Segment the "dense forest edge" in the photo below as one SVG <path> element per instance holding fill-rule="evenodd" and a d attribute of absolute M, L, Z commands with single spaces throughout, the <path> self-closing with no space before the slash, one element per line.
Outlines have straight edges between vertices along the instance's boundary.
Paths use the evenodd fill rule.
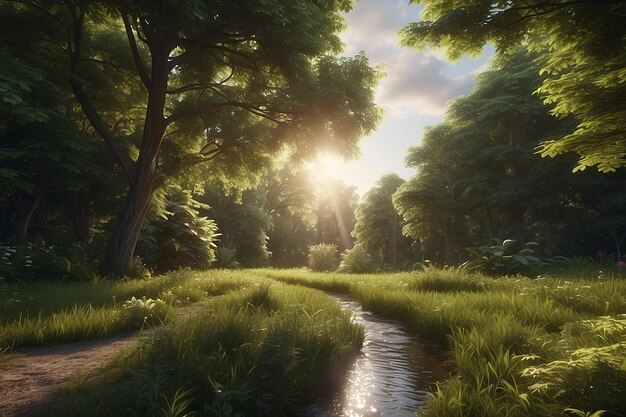
<path fill-rule="evenodd" d="M 435 48 L 451 60 L 480 53 L 487 44 L 496 49 L 489 67 L 475 77 L 472 91 L 449 102 L 442 122 L 427 129 L 405 156 L 414 176 L 384 175 L 361 197 L 351 185 L 322 174 L 324 155 L 358 157 L 360 140 L 381 126 L 384 111 L 375 102 L 375 91 L 385 69 L 371 65 L 365 53 L 342 57 L 341 31 L 353 1 L 243 0 L 229 4 L 192 0 L 182 2 L 5 0 L 0 3 L 0 365 L 9 368 L 15 351 L 135 333 L 138 342 L 95 374 L 59 389 L 72 397 L 48 409 L 20 410 L 43 415 L 156 416 L 291 416 L 310 403 L 363 344 L 363 329 L 320 290 L 347 294 L 378 315 L 402 322 L 417 336 L 440 344 L 454 371 L 434 387 L 423 416 L 626 416 L 626 129 L 626 3 L 622 1 L 459 1 L 421 0 L 422 19 L 406 26 L 397 36 L 402 45 L 423 51 Z"/>

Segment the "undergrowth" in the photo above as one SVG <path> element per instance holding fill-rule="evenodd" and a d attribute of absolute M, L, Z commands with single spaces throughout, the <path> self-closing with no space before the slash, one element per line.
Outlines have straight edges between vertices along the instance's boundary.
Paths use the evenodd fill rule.
<path fill-rule="evenodd" d="M 209 301 L 204 309 L 184 322 L 159 330 L 141 343 L 135 353 L 117 361 L 117 375 L 107 384 L 100 383 L 73 393 L 71 403 L 45 415 L 58 416 L 81 415 L 88 406 L 94 416 L 143 415 L 151 416 L 174 415 L 239 416 L 279 416 L 294 415 L 298 409 L 312 401 L 322 386 L 328 383 L 328 377 L 346 356 L 360 347 L 364 337 L 363 329 L 352 322 L 349 314 L 342 311 L 336 302 L 323 294 L 309 289 L 267 283 L 257 278 L 254 285 Z"/>
<path fill-rule="evenodd" d="M 96 281 L 89 283 L 36 283 L 14 284 L 4 290 L 6 296 L 0 297 L 0 351 L 18 347 L 84 340 L 107 336 L 167 322 L 173 318 L 175 306 L 195 302 L 210 296 L 222 294 L 245 285 L 247 281 L 229 271 L 216 271 L 207 278 L 200 273 L 181 270 L 163 276 L 138 280 L 114 281 Z"/>
<path fill-rule="evenodd" d="M 626 314 L 626 281 L 601 275 L 594 278 L 578 279 L 565 276 L 530 279 L 519 276 L 494 278 L 452 269 L 440 270 L 432 269 L 412 274 L 361 275 L 317 274 L 304 271 L 256 270 L 257 274 L 284 282 L 350 294 L 359 299 L 364 307 L 382 316 L 402 321 L 414 332 L 424 337 L 447 342 L 456 371 L 453 377 L 438 384 L 422 415 L 430 417 L 454 417 L 477 416 L 483 417 L 578 416 L 626 416 Z"/>

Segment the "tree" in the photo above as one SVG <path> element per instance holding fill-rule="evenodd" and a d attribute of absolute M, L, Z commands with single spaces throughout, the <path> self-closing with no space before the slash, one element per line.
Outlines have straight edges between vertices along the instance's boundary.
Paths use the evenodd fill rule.
<path fill-rule="evenodd" d="M 0 55 L 0 142 L 0 185 L 3 191 L 0 197 L 0 209 L 2 213 L 0 239 L 12 240 L 21 243 L 26 239 L 33 216 L 43 200 L 51 195 L 63 193 L 76 195 L 89 189 L 89 180 L 105 175 L 105 167 L 98 155 L 98 143 L 86 132 L 80 130 L 71 120 L 72 111 L 64 105 L 63 91 L 56 87 L 48 75 L 27 64 L 18 62 L 8 56 Z"/>
<path fill-rule="evenodd" d="M 286 1 L 282 0 L 209 3 L 200 0 L 88 2 L 29 0 L 4 2 L 0 21 L 10 27 L 12 38 L 23 36 L 23 42 L 30 42 L 30 51 L 52 49 L 66 51 L 69 63 L 65 68 L 73 94 L 93 128 L 108 144 L 129 181 L 129 190 L 103 261 L 105 272 L 122 276 L 129 271 L 135 246 L 153 193 L 164 183 L 192 165 L 215 161 L 225 155 L 255 163 L 258 158 L 286 143 L 304 149 L 329 143 L 349 155 L 357 140 L 376 126 L 380 115 L 372 100 L 378 72 L 370 68 L 365 57 L 336 59 L 329 55 L 339 51 L 341 45 L 336 33 L 344 26 L 340 13 L 350 9 L 351 2 Z M 234 131 L 223 130 L 221 120 L 239 119 L 241 126 Z M 112 87 L 107 82 L 114 73 L 123 74 L 124 82 Z M 108 88 L 122 92 L 120 100 L 105 99 Z M 128 96 L 138 101 L 139 106 L 127 106 Z"/>
<path fill-rule="evenodd" d="M 262 194 L 257 190 L 247 190 L 240 194 L 227 194 L 222 188 L 209 186 L 198 200 L 207 205 L 200 213 L 216 222 L 220 234 L 218 246 L 236 251 L 236 260 L 246 266 L 257 266 L 265 264 L 271 255 L 267 248 L 268 237 L 266 233 L 269 227 L 270 221 L 268 214 L 264 211 Z"/>
<path fill-rule="evenodd" d="M 267 232 L 268 240 L 268 250 L 272 253 L 271 262 L 275 266 L 290 267 L 306 265 L 308 249 L 315 239 L 315 219 L 314 208 L 316 201 L 316 197 L 312 181 L 306 171 L 287 162 L 282 168 L 273 170 L 266 175 L 259 190 L 264 194 L 264 201 L 263 208 L 269 216 L 270 222 Z"/>
<path fill-rule="evenodd" d="M 508 56 L 522 44 L 528 46 L 530 50 L 539 53 L 540 72 L 548 74 L 538 91 L 555 116 L 563 118 L 574 116 L 578 125 L 575 130 L 559 138 L 545 141 L 540 148 L 542 156 L 553 156 L 574 150 L 580 157 L 576 170 L 595 165 L 600 171 L 609 172 L 626 165 L 626 130 L 623 125 L 626 118 L 626 27 L 623 23 L 626 18 L 626 2 L 618 0 L 554 0 L 542 1 L 510 0 L 502 1 L 480 0 L 445 1 L 441 0 L 415 0 L 425 5 L 422 14 L 423 20 L 406 26 L 401 33 L 403 44 L 423 50 L 429 46 L 443 48 L 450 59 L 455 60 L 465 53 L 478 55 L 486 43 L 494 44 L 500 59 Z"/>
<path fill-rule="evenodd" d="M 403 220 L 393 205 L 392 196 L 405 181 L 396 174 L 387 174 L 380 178 L 374 186 L 363 197 L 356 209 L 356 223 L 352 234 L 356 240 L 356 244 L 362 244 L 367 252 L 380 264 L 386 263 L 396 266 L 401 262 L 410 258 L 412 240 L 402 235 Z"/>
<path fill-rule="evenodd" d="M 539 157 L 535 152 L 536 146 L 547 139 L 560 136 L 575 128 L 571 121 L 554 118 L 533 92 L 542 82 L 535 65 L 524 51 L 518 51 L 507 58 L 500 68 L 490 69 L 477 77 L 473 92 L 450 103 L 444 123 L 427 130 L 421 146 L 410 150 L 407 160 L 410 165 L 418 168 L 417 174 L 401 187 L 394 197 L 394 203 L 406 221 L 405 232 L 422 241 L 430 252 L 447 263 L 455 262 L 463 256 L 461 248 L 485 243 L 493 239 L 514 238 L 520 242 L 535 240 L 540 242 L 547 254 L 595 254 L 599 247 L 604 247 L 612 232 L 620 234 L 624 200 L 620 191 L 624 188 L 623 170 L 602 174 L 593 169 L 572 176 L 571 168 L 575 163 L 575 156 L 570 154 L 547 159 Z"/>
<path fill-rule="evenodd" d="M 466 132 L 466 140 L 472 142 L 471 153 L 464 155 L 467 169 L 475 176 L 466 199 L 474 198 L 473 208 L 481 206 L 491 237 L 516 239 L 521 242 L 528 238 L 525 223 L 526 211 L 540 200 L 554 198 L 548 193 L 537 193 L 537 187 L 558 173 L 545 167 L 558 166 L 559 178 L 568 175 L 566 167 L 555 161 L 546 162 L 534 154 L 536 146 L 547 139 L 560 136 L 570 131 L 571 122 L 556 119 L 533 93 L 542 81 L 531 55 L 521 49 L 510 55 L 500 68 L 487 71 L 477 77 L 471 93 L 454 101 L 449 107 L 447 115 L 448 122 L 456 126 L 463 126 Z M 558 161 L 569 162 L 569 157 Z M 500 222 L 495 221 L 497 217 L 502 218 Z"/>
<path fill-rule="evenodd" d="M 468 211 L 467 201 L 462 198 L 472 179 L 462 174 L 467 172 L 465 165 L 468 161 L 465 155 L 468 144 L 462 131 L 445 122 L 437 126 L 427 129 L 422 140 L 421 146 L 409 149 L 406 161 L 408 166 L 416 168 L 417 174 L 399 187 L 393 198 L 393 205 L 404 220 L 403 233 L 417 241 L 424 242 L 424 253 L 429 256 L 434 254 L 448 265 L 458 264 L 461 257 L 461 250 L 467 234 L 467 225 L 463 218 Z"/>

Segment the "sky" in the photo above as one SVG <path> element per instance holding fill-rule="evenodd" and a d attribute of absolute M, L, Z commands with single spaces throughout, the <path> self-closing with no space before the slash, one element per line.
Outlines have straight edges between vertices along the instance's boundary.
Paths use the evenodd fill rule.
<path fill-rule="evenodd" d="M 494 51 L 486 49 L 481 56 L 475 59 L 465 57 L 453 64 L 448 62 L 439 51 L 418 52 L 412 49 L 399 47 L 398 32 L 406 23 L 419 20 L 420 5 L 409 5 L 409 0 L 360 0 L 353 11 L 345 16 L 349 28 L 340 35 L 346 45 L 345 56 L 352 56 L 364 50 L 372 66 L 382 64 L 386 77 L 380 81 L 376 93 L 376 103 L 384 109 L 385 116 L 377 131 L 361 141 L 361 159 L 346 162 L 332 157 L 323 157 L 320 163 L 328 174 L 341 179 L 347 184 L 354 185 L 361 196 L 370 189 L 381 176 L 388 173 L 396 173 L 406 180 L 414 174 L 414 169 L 406 168 L 404 161 L 408 148 L 419 145 L 425 127 L 435 125 L 443 120 L 447 102 L 451 99 L 468 93 L 472 90 L 474 76 L 487 68 Z"/>

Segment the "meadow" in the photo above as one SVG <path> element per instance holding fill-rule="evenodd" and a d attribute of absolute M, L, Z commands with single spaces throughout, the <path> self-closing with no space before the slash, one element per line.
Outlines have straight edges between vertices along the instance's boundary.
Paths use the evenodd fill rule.
<path fill-rule="evenodd" d="M 271 269 L 196 272 L 180 271 L 144 280 L 80 283 L 21 284 L 2 288 L 6 296 L 0 304 L 0 345 L 5 352 L 27 346 L 91 339 L 154 326 L 138 338 L 138 343 L 99 371 L 100 376 L 70 386 L 72 400 L 44 414 L 55 416 L 84 415 L 85 409 L 98 416 L 127 415 L 171 416 L 196 415 L 294 415 L 299 408 L 310 403 L 333 376 L 333 371 L 359 349 L 364 333 L 332 299 L 315 289 L 351 295 L 375 314 L 401 321 L 420 338 L 439 342 L 446 350 L 454 372 L 436 386 L 423 416 L 593 416 L 626 415 L 626 367 L 626 282 L 618 276 L 559 278 L 490 277 L 458 270 L 430 268 L 421 272 L 359 275 Z"/>

